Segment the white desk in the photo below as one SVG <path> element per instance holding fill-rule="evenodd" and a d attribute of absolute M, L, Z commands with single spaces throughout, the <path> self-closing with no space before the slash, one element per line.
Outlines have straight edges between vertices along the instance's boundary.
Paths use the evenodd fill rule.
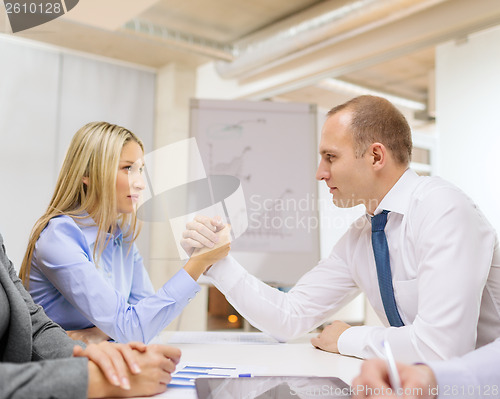
<path fill-rule="evenodd" d="M 324 352 L 313 347 L 309 342 L 314 333 L 285 344 L 227 344 L 207 343 L 194 343 L 170 344 L 169 340 L 172 336 L 171 332 L 162 333 L 155 342 L 175 346 L 181 349 L 182 353 L 181 362 L 205 363 L 210 364 L 248 365 L 252 369 L 262 370 L 262 375 L 293 375 L 332 376 L 339 377 L 349 384 L 359 372 L 362 361 L 355 358 Z M 195 390 L 191 388 L 169 388 L 165 393 L 159 396 L 173 399 L 182 398 L 196 398 Z"/>

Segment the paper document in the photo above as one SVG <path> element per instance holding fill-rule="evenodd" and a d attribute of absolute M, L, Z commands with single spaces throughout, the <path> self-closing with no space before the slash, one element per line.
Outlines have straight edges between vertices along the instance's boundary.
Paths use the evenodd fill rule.
<path fill-rule="evenodd" d="M 247 378 L 264 371 L 263 368 L 244 366 L 246 365 L 235 365 L 208 363 L 181 362 L 176 368 L 176 370 L 172 375 L 171 381 L 167 386 L 167 391 L 157 396 L 164 397 L 171 397 L 196 398 L 195 381 L 198 378 L 210 377 L 231 378 Z"/>

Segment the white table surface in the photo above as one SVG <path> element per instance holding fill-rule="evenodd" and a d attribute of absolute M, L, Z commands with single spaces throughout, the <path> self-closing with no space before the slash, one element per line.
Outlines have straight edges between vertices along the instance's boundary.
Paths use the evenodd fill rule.
<path fill-rule="evenodd" d="M 182 353 L 181 363 L 211 364 L 244 365 L 250 369 L 254 375 L 277 375 L 330 376 L 339 377 L 349 384 L 355 376 L 359 374 L 362 361 L 359 359 L 326 352 L 314 348 L 310 342 L 310 338 L 315 334 L 311 334 L 287 343 L 258 344 L 252 343 L 213 343 L 210 333 L 206 334 L 207 340 L 203 339 L 204 333 L 196 333 L 197 338 L 194 343 L 184 343 L 178 344 L 169 342 L 174 336 L 172 332 L 163 332 L 154 342 L 175 346 L 181 349 Z M 196 398 L 196 391 L 192 388 L 168 388 L 166 392 L 157 397 L 176 399 Z M 257 334 L 255 338 L 268 337 L 261 333 L 244 333 L 248 334 Z M 230 334 L 241 334 L 237 331 Z"/>

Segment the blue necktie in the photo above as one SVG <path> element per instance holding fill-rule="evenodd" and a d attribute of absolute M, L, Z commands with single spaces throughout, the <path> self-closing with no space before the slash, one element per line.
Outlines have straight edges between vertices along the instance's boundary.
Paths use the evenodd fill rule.
<path fill-rule="evenodd" d="M 398 311 L 395 300 L 393 288 L 388 246 L 386 236 L 384 231 L 387 221 L 387 215 L 390 211 L 384 210 L 381 213 L 372 217 L 372 243 L 376 266 L 380 292 L 385 312 L 391 326 L 399 327 L 404 326 Z"/>

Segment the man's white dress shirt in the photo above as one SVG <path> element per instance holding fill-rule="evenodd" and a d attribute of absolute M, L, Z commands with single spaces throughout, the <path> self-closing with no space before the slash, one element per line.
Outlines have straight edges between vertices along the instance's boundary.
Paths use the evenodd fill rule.
<path fill-rule="evenodd" d="M 397 360 L 409 362 L 449 358 L 461 355 L 495 340 L 500 334 L 500 253 L 495 231 L 470 199 L 455 186 L 437 177 L 420 177 L 409 168 L 383 199 L 375 212 L 390 211 L 385 231 L 387 237 L 396 303 L 405 327 L 389 327 L 380 295 L 372 246 L 370 217 L 366 214 L 357 219 L 334 247 L 329 257 L 307 272 L 287 294 L 272 288 L 251 275 L 230 256 L 214 265 L 207 273 L 214 284 L 251 324 L 281 341 L 285 341 L 310 331 L 322 323 L 362 290 L 385 326 L 357 326 L 349 328 L 340 337 L 338 344 L 340 353 L 365 358 L 384 356 L 380 344 L 385 339 L 389 340 Z"/>

